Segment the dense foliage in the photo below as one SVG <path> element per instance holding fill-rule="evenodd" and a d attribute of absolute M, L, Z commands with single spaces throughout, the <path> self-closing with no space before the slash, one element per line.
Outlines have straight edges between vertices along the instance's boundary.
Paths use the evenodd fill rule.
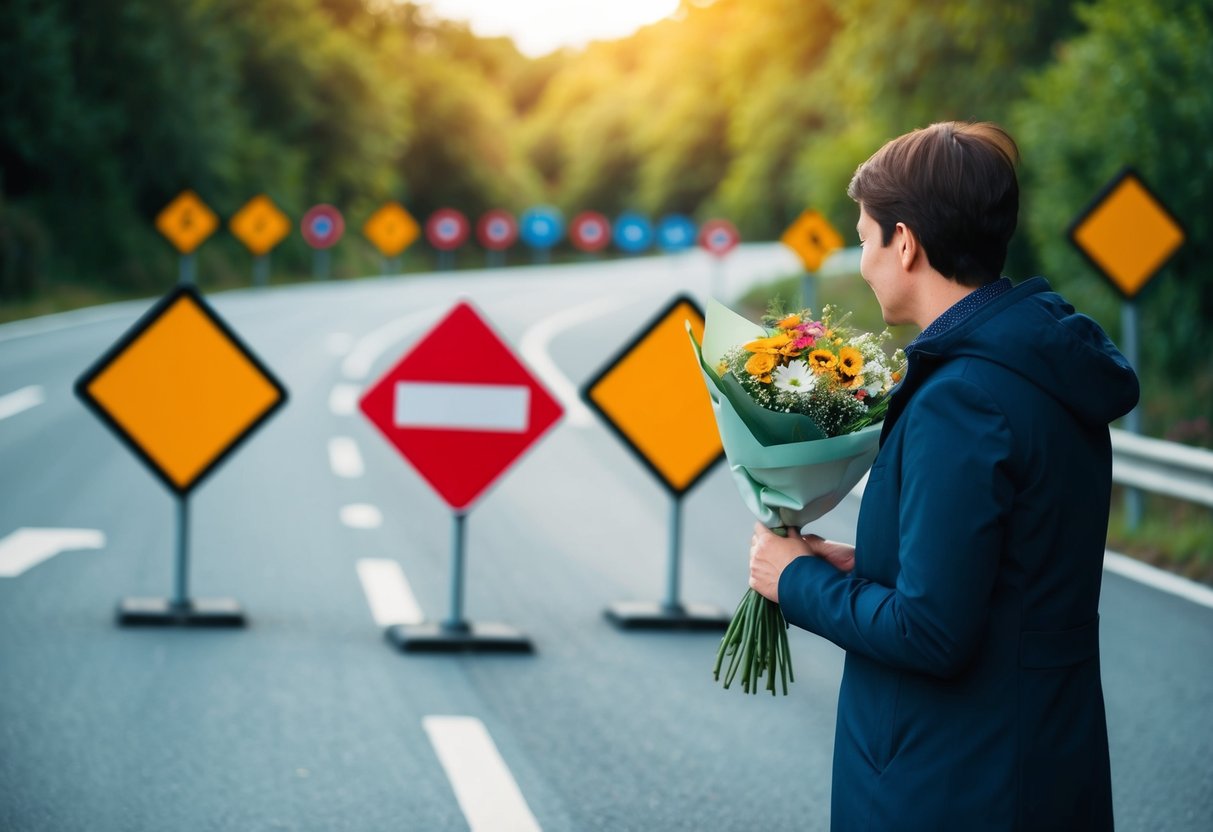
<path fill-rule="evenodd" d="M 749 239 L 772 239 L 808 204 L 822 210 L 849 235 L 855 212 L 844 191 L 854 167 L 888 138 L 928 122 L 952 118 L 997 120 L 1009 126 L 1023 147 L 1024 212 L 1007 270 L 1018 279 L 1040 270 L 1114 331 L 1118 323 L 1116 297 L 1070 249 L 1063 230 L 1094 193 L 1125 164 L 1135 165 L 1186 224 L 1189 241 L 1141 300 L 1150 349 L 1144 357 L 1147 379 L 1184 389 L 1187 437 L 1209 442 L 1208 425 L 1192 419 L 1213 412 L 1213 337 L 1204 322 L 1213 317 L 1213 216 L 1208 197 L 1213 168 L 1213 7 L 1211 0 L 937 0 L 685 0 L 678 14 L 625 39 L 529 60 L 509 40 L 477 38 L 462 24 L 437 20 L 423 5 L 380 0 L 7 0 L 0 55 L 0 300 L 30 296 L 55 283 L 99 283 L 133 292 L 159 291 L 175 275 L 175 254 L 153 229 L 150 220 L 180 189 L 192 187 L 225 219 L 254 194 L 266 192 L 294 219 L 315 202 L 333 202 L 347 214 L 348 238 L 335 251 L 338 273 L 352 274 L 374 260 L 357 229 L 385 198 L 401 199 L 419 218 L 448 203 L 474 218 L 492 206 L 516 210 L 545 201 L 565 209 L 729 216 Z M 248 255 L 225 233 L 201 249 L 203 280 L 247 274 Z M 295 233 L 274 254 L 281 268 L 306 273 L 308 251 Z"/>

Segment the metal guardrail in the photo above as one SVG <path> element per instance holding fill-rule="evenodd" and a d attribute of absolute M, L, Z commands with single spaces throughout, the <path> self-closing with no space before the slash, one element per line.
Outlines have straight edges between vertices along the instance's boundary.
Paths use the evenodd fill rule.
<path fill-rule="evenodd" d="M 1213 451 L 1137 435 L 1123 430 L 1113 429 L 1111 435 L 1113 454 L 1113 481 L 1118 484 L 1207 506 L 1213 508 Z"/>

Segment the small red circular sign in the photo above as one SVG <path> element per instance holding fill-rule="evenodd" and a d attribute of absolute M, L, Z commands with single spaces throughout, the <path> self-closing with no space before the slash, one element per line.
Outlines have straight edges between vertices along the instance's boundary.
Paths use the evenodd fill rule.
<path fill-rule="evenodd" d="M 345 226 L 342 214 L 334 206 L 327 204 L 318 204 L 307 211 L 301 221 L 301 233 L 307 243 L 312 247 L 318 249 L 326 249 L 331 247 L 339 241 L 343 235 Z"/>
<path fill-rule="evenodd" d="M 714 219 L 706 222 L 702 225 L 699 235 L 699 245 L 718 257 L 723 257 L 739 244 L 740 236 L 736 228 L 730 221 L 722 219 Z"/>
<path fill-rule="evenodd" d="M 505 211 L 496 209 L 488 212 L 481 217 L 477 226 L 477 237 L 483 247 L 490 250 L 503 250 L 509 248 L 517 239 L 519 231 L 517 222 L 512 215 Z"/>
<path fill-rule="evenodd" d="M 596 252 L 606 247 L 611 242 L 611 228 L 609 220 L 600 213 L 592 211 L 585 211 L 576 216 L 570 226 L 570 239 L 578 249 L 588 252 Z"/>
<path fill-rule="evenodd" d="M 469 233 L 469 225 L 465 216 L 459 211 L 449 208 L 443 208 L 434 212 L 427 221 L 425 230 L 428 241 L 439 250 L 448 251 L 457 249 L 466 241 Z"/>

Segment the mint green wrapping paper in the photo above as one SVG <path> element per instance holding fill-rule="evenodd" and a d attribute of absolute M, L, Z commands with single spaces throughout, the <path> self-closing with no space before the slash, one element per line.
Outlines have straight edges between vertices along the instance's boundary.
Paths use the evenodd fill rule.
<path fill-rule="evenodd" d="M 723 448 L 735 483 L 744 501 L 760 522 L 772 529 L 787 526 L 799 529 L 833 509 L 862 479 L 874 461 L 878 450 L 881 425 L 877 423 L 851 434 L 825 438 L 809 418 L 795 414 L 772 413 L 753 401 L 733 378 L 720 378 L 713 369 L 729 349 L 768 334 L 765 330 L 713 300 L 708 301 L 702 348 L 687 330 L 708 389 Z"/>

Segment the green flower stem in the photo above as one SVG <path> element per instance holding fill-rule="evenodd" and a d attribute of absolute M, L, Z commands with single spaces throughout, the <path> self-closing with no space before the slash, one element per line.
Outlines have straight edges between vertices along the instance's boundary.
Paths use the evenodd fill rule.
<path fill-rule="evenodd" d="M 756 694 L 759 689 L 761 677 L 766 674 L 765 688 L 775 696 L 777 675 L 781 681 L 782 692 L 787 696 L 789 683 L 794 681 L 787 635 L 788 625 L 779 606 L 750 589 L 746 593 L 738 605 L 718 648 L 713 673 L 714 680 L 720 681 L 722 668 L 728 658 L 727 667 L 724 671 L 723 688 L 728 689 L 740 671 L 742 688 L 745 693 Z M 784 527 L 772 530 L 781 536 L 787 536 Z"/>

